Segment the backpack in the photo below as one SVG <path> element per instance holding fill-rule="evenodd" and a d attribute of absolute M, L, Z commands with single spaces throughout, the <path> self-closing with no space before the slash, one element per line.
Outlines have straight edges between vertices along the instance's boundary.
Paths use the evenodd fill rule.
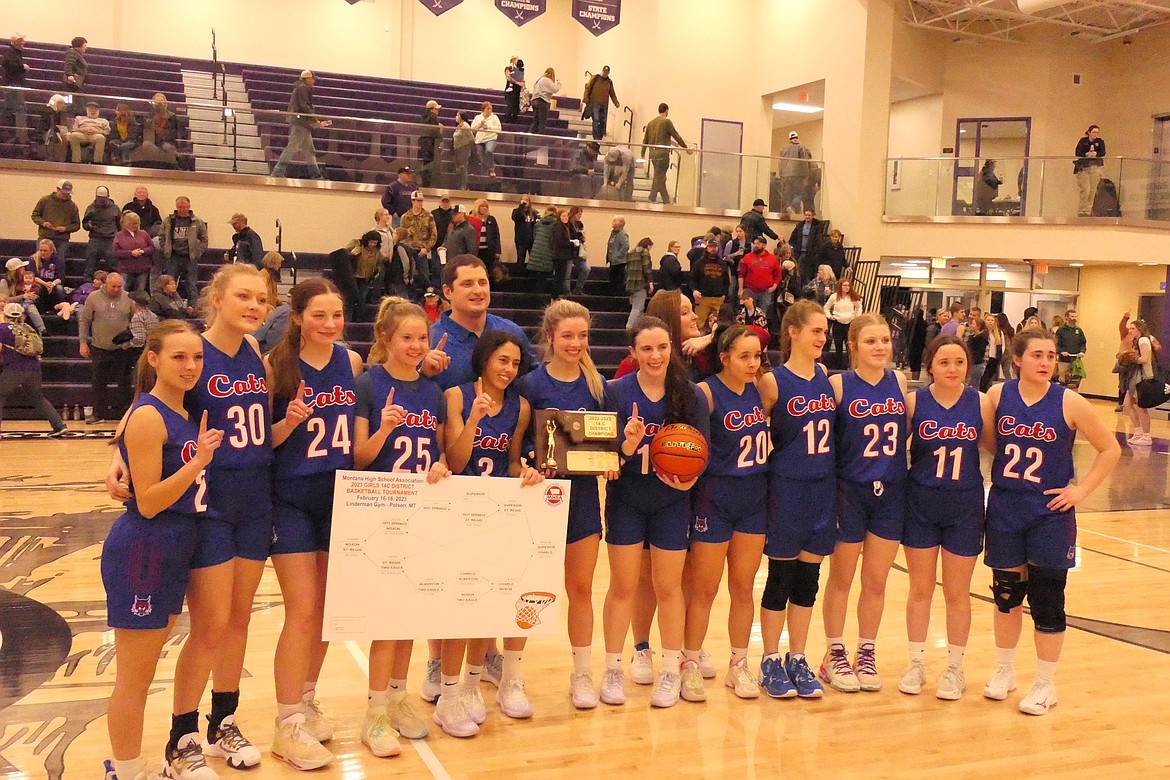
<path fill-rule="evenodd" d="M 43 339 L 29 324 L 22 322 L 9 322 L 9 326 L 13 335 L 15 346 L 9 347 L 6 343 L 4 346 L 26 357 L 40 357 L 43 353 Z"/>

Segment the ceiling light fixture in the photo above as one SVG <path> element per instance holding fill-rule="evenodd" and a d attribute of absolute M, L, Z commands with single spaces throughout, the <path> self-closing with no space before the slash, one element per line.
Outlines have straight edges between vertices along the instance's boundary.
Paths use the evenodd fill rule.
<path fill-rule="evenodd" d="M 798 113 L 812 114 L 822 112 L 824 108 L 805 104 L 781 102 L 776 102 L 771 106 L 775 110 L 780 110 Z"/>

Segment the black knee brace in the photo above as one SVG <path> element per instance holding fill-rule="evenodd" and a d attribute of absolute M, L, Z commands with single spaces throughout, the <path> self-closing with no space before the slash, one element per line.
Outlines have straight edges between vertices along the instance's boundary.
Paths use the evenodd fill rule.
<path fill-rule="evenodd" d="M 812 563 L 799 560 L 795 562 L 795 574 L 791 587 L 790 602 L 796 606 L 810 608 L 815 605 L 819 584 L 820 563 Z"/>
<path fill-rule="evenodd" d="M 796 569 L 794 560 L 785 560 L 769 559 L 768 574 L 760 605 L 766 610 L 779 612 L 785 610 L 791 593 Z"/>
<path fill-rule="evenodd" d="M 1013 571 L 993 569 L 993 582 L 991 587 L 997 609 L 1004 614 L 1010 613 L 1013 609 L 1022 605 L 1028 590 L 1029 582 L 1022 579 L 1021 573 Z"/>
<path fill-rule="evenodd" d="M 1029 565 L 1029 573 L 1028 602 L 1036 631 L 1048 634 L 1062 633 L 1066 630 L 1065 591 L 1067 580 L 1067 570 L 1037 567 Z"/>

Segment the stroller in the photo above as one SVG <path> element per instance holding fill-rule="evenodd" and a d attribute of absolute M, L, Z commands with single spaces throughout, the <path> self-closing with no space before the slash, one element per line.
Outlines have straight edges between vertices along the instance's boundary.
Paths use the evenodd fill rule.
<path fill-rule="evenodd" d="M 1092 206 L 1091 213 L 1093 217 L 1121 217 L 1118 191 L 1115 183 L 1110 179 L 1102 178 L 1099 182 Z"/>

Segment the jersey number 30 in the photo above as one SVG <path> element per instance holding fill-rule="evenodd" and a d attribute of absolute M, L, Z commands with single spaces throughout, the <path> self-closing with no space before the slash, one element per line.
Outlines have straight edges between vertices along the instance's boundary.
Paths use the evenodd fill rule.
<path fill-rule="evenodd" d="M 262 446 L 266 440 L 265 408 L 262 404 L 256 403 L 246 408 L 236 405 L 229 408 L 226 415 L 229 424 L 234 427 L 234 432 L 227 438 L 227 443 L 235 449 L 244 449 L 250 445 L 257 446 Z"/>

